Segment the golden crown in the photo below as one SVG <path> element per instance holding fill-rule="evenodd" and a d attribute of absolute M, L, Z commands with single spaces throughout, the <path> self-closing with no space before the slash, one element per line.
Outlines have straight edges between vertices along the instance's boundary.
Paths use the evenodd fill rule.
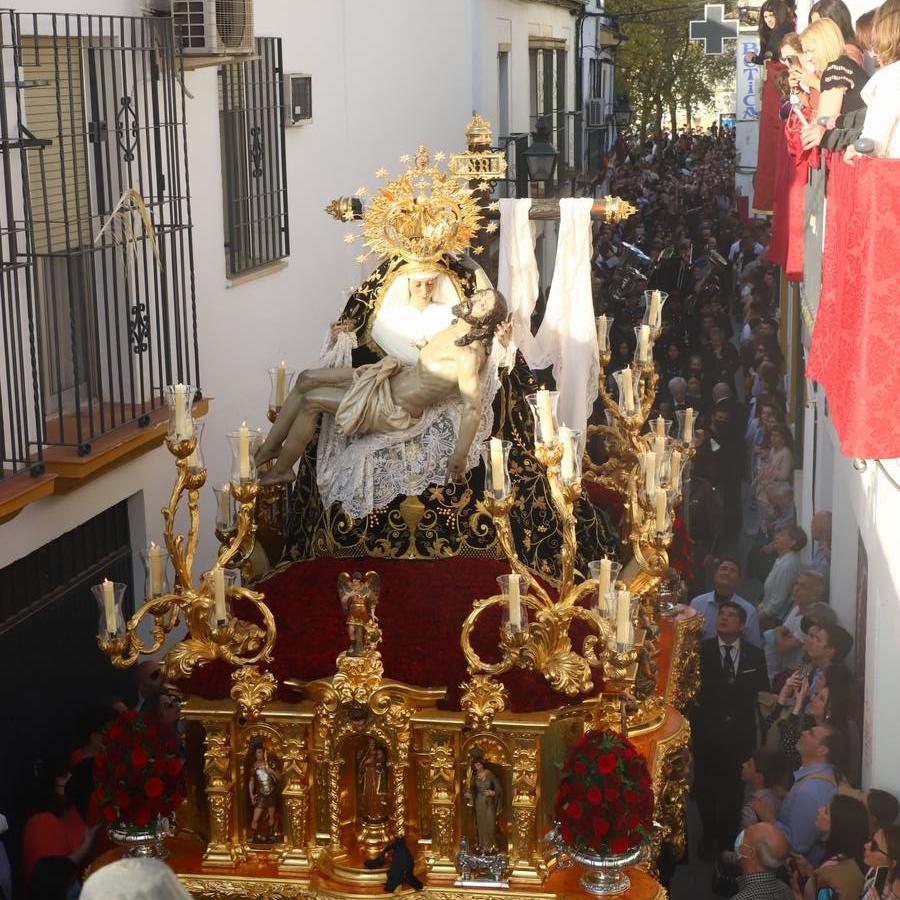
<path fill-rule="evenodd" d="M 363 214 L 363 231 L 365 242 L 370 251 L 380 257 L 399 256 L 412 263 L 424 264 L 437 262 L 443 255 L 465 252 L 481 226 L 481 211 L 476 198 L 467 186 L 451 174 L 444 173 L 437 164 L 445 158 L 443 153 L 432 155 L 426 147 L 420 146 L 413 157 L 401 156 L 400 161 L 408 166 L 407 170 L 375 193 Z M 383 168 L 377 175 L 387 178 L 387 172 Z"/>

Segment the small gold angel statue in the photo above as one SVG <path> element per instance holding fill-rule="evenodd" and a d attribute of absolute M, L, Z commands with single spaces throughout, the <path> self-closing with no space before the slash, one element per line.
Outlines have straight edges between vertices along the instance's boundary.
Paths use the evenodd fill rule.
<path fill-rule="evenodd" d="M 346 618 L 350 647 L 348 652 L 349 656 L 360 656 L 370 649 L 374 649 L 380 641 L 380 632 L 375 615 L 375 608 L 380 592 L 380 576 L 375 571 L 369 571 L 364 576 L 359 572 L 350 573 L 342 572 L 338 577 L 337 585 L 339 598 Z"/>

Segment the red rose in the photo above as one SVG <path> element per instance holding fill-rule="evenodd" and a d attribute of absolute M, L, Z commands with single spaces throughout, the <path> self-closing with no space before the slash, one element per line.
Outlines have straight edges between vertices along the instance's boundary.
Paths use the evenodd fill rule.
<path fill-rule="evenodd" d="M 570 801 L 564 808 L 564 810 L 569 817 L 577 821 L 581 820 L 583 811 L 580 803 L 576 801 Z"/>
<path fill-rule="evenodd" d="M 181 759 L 176 757 L 177 758 L 172 758 L 167 761 L 166 768 L 167 774 L 171 777 L 176 777 L 181 774 L 183 767 L 183 763 Z"/>
<path fill-rule="evenodd" d="M 625 852 L 629 847 L 629 841 L 627 837 L 623 836 L 615 836 L 610 842 L 610 850 L 615 854 L 620 854 Z"/>
<path fill-rule="evenodd" d="M 616 801 L 619 797 L 619 791 L 614 788 L 607 787 L 605 793 L 605 798 L 607 802 L 611 802 Z"/>
<path fill-rule="evenodd" d="M 140 803 L 135 806 L 132 816 L 133 824 L 135 825 L 142 826 L 148 824 L 151 818 L 151 812 L 149 808 L 146 804 Z"/>
<path fill-rule="evenodd" d="M 148 758 L 146 752 L 140 745 L 132 750 L 130 758 L 132 766 L 136 769 L 142 769 L 148 764 Z"/>
<path fill-rule="evenodd" d="M 603 800 L 603 793 L 599 787 L 595 786 L 591 786 L 586 793 L 586 798 L 589 803 L 593 805 L 599 805 Z"/>
<path fill-rule="evenodd" d="M 630 831 L 634 830 L 640 824 L 640 820 L 638 816 L 633 812 L 626 815 L 625 820 L 625 827 Z"/>
<path fill-rule="evenodd" d="M 153 776 L 146 780 L 144 791 L 147 797 L 154 798 L 162 795 L 164 787 L 162 780 L 159 777 Z"/>
<path fill-rule="evenodd" d="M 639 794 L 632 790 L 625 790 L 623 794 L 623 799 L 627 805 L 631 806 L 638 804 L 641 798 Z"/>
<path fill-rule="evenodd" d="M 630 746 L 626 746 L 623 751 L 623 755 L 626 760 L 630 760 L 634 758 L 636 754 L 634 748 Z"/>
<path fill-rule="evenodd" d="M 610 830 L 610 825 L 607 819 L 601 818 L 594 819 L 593 827 L 595 836 L 602 839 Z"/>
<path fill-rule="evenodd" d="M 606 753 L 608 754 L 601 754 L 597 760 L 597 769 L 600 774 L 606 775 L 612 772 L 616 766 L 616 759 L 612 754 Z"/>
<path fill-rule="evenodd" d="M 115 822 L 117 818 L 117 813 L 114 806 L 110 804 L 104 804 L 101 811 L 103 819 L 107 822 Z"/>
<path fill-rule="evenodd" d="M 133 723 L 137 718 L 137 711 L 133 709 L 129 709 L 120 715 L 122 719 L 129 723 Z"/>
<path fill-rule="evenodd" d="M 576 760 L 573 766 L 574 772 L 579 775 L 584 775 L 587 771 L 587 767 L 585 763 L 580 760 Z"/>

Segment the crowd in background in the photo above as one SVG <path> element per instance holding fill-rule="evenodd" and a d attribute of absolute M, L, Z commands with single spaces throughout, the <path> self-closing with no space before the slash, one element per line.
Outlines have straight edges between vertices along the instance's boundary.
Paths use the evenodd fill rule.
<path fill-rule="evenodd" d="M 848 666 L 854 642 L 828 601 L 832 516 L 827 509 L 814 513 L 808 535 L 797 523 L 793 483 L 795 465 L 783 351 L 779 273 L 766 259 L 770 235 L 766 221 L 742 221 L 734 201 L 734 133 L 714 127 L 702 134 L 686 127 L 678 135 L 665 132 L 638 144 L 619 142 L 607 192 L 637 204 L 640 213 L 622 224 L 600 226 L 594 239 L 594 297 L 596 313 L 613 317 L 610 373 L 631 363 L 647 290 L 666 291 L 662 331 L 654 350 L 660 378 L 653 413 L 670 420 L 689 406 L 699 413 L 696 449 L 682 511 L 694 556 L 685 600 L 704 620 L 700 688 L 693 713 L 694 795 L 702 824 L 702 840 L 690 852 L 715 862 L 714 888 L 719 894 L 747 900 L 775 897 L 827 900 L 888 900 L 900 895 L 900 831 L 897 799 L 881 790 L 860 791 L 862 699 L 857 681 Z"/>

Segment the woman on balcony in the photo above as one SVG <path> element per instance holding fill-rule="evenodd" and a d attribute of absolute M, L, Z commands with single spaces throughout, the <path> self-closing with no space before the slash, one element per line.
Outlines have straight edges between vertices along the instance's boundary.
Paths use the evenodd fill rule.
<path fill-rule="evenodd" d="M 759 31 L 760 50 L 757 55 L 751 52 L 745 53 L 745 62 L 762 65 L 769 61 L 777 62 L 781 60 L 781 43 L 786 34 L 793 30 L 793 21 L 787 6 L 782 0 L 766 0 L 760 8 Z"/>
<path fill-rule="evenodd" d="M 811 84 L 812 80 L 805 77 L 807 72 L 819 78 L 820 93 L 816 120 L 805 126 L 801 133 L 803 148 L 810 149 L 820 145 L 827 131 L 843 124 L 840 118 L 864 107 L 861 92 L 868 79 L 866 73 L 858 62 L 846 53 L 845 41 L 840 29 L 831 19 L 821 18 L 808 26 L 800 36 L 803 49 L 803 64 L 806 71 L 800 78 L 801 84 Z"/>
<path fill-rule="evenodd" d="M 900 85 L 900 0 L 888 0 L 876 10 L 872 39 L 872 48 L 878 60 L 880 67 L 865 86 L 861 95 L 867 106 L 864 124 L 860 138 L 871 140 L 873 144 L 872 155 L 879 157 L 900 158 Z M 858 154 L 854 147 L 850 145 L 845 152 L 845 160 L 849 162 Z"/>

